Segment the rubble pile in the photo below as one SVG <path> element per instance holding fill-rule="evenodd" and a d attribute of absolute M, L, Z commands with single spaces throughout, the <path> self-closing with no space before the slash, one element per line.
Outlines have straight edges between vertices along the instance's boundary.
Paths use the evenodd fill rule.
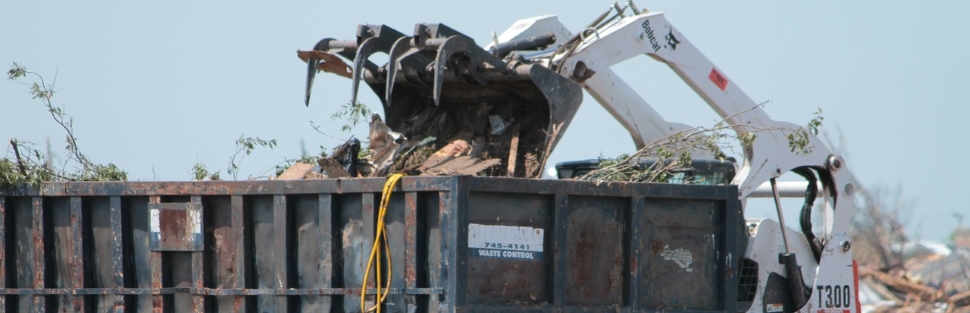
<path fill-rule="evenodd" d="M 949 247 L 938 243 L 926 242 L 913 242 L 901 247 L 903 257 L 901 264 L 880 268 L 874 265 L 859 264 L 860 301 L 863 305 L 863 312 L 957 312 L 970 313 L 970 229 L 962 229 L 955 232 L 953 245 Z"/>

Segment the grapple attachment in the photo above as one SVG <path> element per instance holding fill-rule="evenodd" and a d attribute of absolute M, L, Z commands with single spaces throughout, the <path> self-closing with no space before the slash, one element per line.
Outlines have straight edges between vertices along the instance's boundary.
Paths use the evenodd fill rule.
<path fill-rule="evenodd" d="M 494 54 L 481 48 L 469 37 L 442 24 L 416 24 L 413 36 L 406 36 L 386 26 L 360 25 L 356 42 L 330 41 L 328 46 L 301 53 L 316 57 L 309 59 L 307 87 L 308 97 L 314 71 L 321 70 L 334 72 L 314 64 L 314 60 L 325 60 L 324 64 L 333 64 L 320 54 L 341 56 L 353 62 L 352 77 L 354 90 L 350 101 L 356 101 L 359 81 L 365 81 L 382 101 L 386 125 L 412 142 L 427 142 L 430 137 L 434 139 L 433 151 L 462 139 L 471 145 L 466 154 L 483 159 L 500 159 L 501 165 L 487 170 L 486 174 L 494 176 L 539 177 L 546 160 L 574 116 L 582 100 L 581 87 L 570 80 L 538 64 L 531 64 L 522 58 L 504 57 L 509 49 L 493 49 Z M 536 38 L 531 44 L 520 42 L 499 46 L 519 50 L 539 50 L 555 40 Z M 378 51 L 388 54 L 388 63 L 381 66 L 373 65 L 367 58 Z M 416 162 L 404 160 L 393 170 L 406 170 Z"/>

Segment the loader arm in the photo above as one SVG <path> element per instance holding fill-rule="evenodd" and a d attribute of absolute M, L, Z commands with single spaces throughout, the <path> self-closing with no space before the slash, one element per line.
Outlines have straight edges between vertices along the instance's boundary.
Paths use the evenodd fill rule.
<path fill-rule="evenodd" d="M 818 272 L 813 281 L 806 281 L 808 293 L 798 306 L 800 311 L 811 312 L 836 309 L 855 310 L 856 301 L 825 302 L 826 292 L 835 286 L 849 288 L 854 280 L 848 229 L 855 210 L 854 197 L 856 184 L 843 159 L 835 155 L 814 135 L 806 131 L 809 150 L 791 149 L 788 135 L 803 128 L 797 125 L 773 120 L 720 69 L 707 58 L 682 34 L 667 21 L 662 13 L 644 12 L 619 19 L 615 23 L 592 30 L 572 46 L 557 50 L 557 54 L 552 56 L 549 66 L 563 75 L 583 84 L 600 76 L 611 77 L 610 66 L 637 56 L 645 54 L 666 64 L 712 107 L 740 135 L 754 133 L 754 139 L 744 147 L 743 163 L 733 183 L 739 186 L 739 197 L 744 200 L 759 186 L 791 171 L 801 174 L 808 172 L 818 173 L 823 195 L 832 212 L 824 215 L 826 229 L 821 239 L 823 245 L 816 254 L 818 269 L 811 266 L 800 271 Z"/>
<path fill-rule="evenodd" d="M 653 142 L 667 137 L 675 133 L 691 129 L 689 125 L 667 121 L 642 98 L 637 94 L 635 90 L 608 68 L 585 81 L 580 82 L 584 89 L 626 129 L 631 136 L 638 150 Z M 486 46 L 486 50 L 491 49 L 498 43 L 504 43 L 545 33 L 551 33 L 555 34 L 556 41 L 553 46 L 557 47 L 566 44 L 574 35 L 558 19 L 556 15 L 547 15 L 517 20 L 504 32 L 496 38 L 496 42 Z M 709 151 L 694 151 L 696 157 L 709 157 Z"/>

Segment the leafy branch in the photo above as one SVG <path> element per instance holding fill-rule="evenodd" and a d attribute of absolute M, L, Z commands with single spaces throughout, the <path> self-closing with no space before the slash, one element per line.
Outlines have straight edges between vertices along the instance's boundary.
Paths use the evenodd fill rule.
<path fill-rule="evenodd" d="M 277 141 L 275 139 L 265 140 L 258 137 L 247 137 L 242 133 L 236 141 L 236 152 L 230 157 L 227 172 L 232 175 L 234 180 L 238 179 L 239 170 L 240 166 L 239 165 L 244 158 L 249 155 L 258 147 L 267 147 L 272 150 L 277 145 Z"/>
<path fill-rule="evenodd" d="M 8 186 L 26 183 L 36 187 L 42 182 L 49 181 L 115 181 L 127 179 L 127 173 L 111 163 L 105 165 L 92 162 L 78 147 L 77 140 L 73 128 L 73 118 L 67 114 L 62 106 L 54 105 L 52 99 L 55 93 L 56 73 L 54 80 L 48 85 L 43 76 L 35 72 L 29 71 L 24 66 L 14 63 L 7 73 L 8 79 L 29 86 L 29 93 L 33 99 L 38 99 L 58 125 L 65 130 L 67 145 L 65 149 L 68 153 L 68 161 L 74 163 L 77 167 L 72 171 L 68 171 L 63 168 L 55 169 L 50 166 L 50 156 L 33 149 L 30 144 L 11 139 L 10 148 L 15 156 L 17 163 L 5 158 L 0 164 L 0 186 Z M 31 76 L 36 80 L 29 82 L 19 82 Z"/>
<path fill-rule="evenodd" d="M 580 179 L 587 180 L 645 182 L 666 182 L 677 176 L 676 172 L 690 169 L 694 154 L 698 152 L 706 152 L 719 161 L 725 161 L 724 147 L 730 147 L 732 142 L 740 142 L 742 147 L 750 147 L 754 142 L 759 132 L 779 131 L 786 135 L 791 152 L 798 154 L 811 154 L 810 135 L 816 135 L 822 124 L 821 108 L 816 112 L 806 127 L 792 129 L 779 127 L 761 127 L 750 125 L 728 125 L 727 120 L 743 113 L 763 107 L 768 101 L 754 107 L 737 113 L 717 123 L 712 127 L 699 127 L 688 129 L 654 141 L 632 154 L 619 156 L 615 158 L 600 158 L 599 167 L 583 175 Z M 644 167 L 641 161 L 654 161 Z M 701 181 L 687 181 L 683 183 L 700 183 Z"/>
<path fill-rule="evenodd" d="M 206 166 L 202 163 L 197 161 L 190 171 L 190 174 L 192 174 L 194 180 L 198 181 L 202 181 L 207 179 L 212 180 L 220 180 L 220 171 L 218 171 L 211 173 Z"/>
<path fill-rule="evenodd" d="M 343 119 L 350 123 L 342 126 L 341 130 L 345 132 L 350 132 L 352 128 L 363 122 L 368 120 L 372 112 L 365 104 L 358 102 L 346 103 L 341 106 L 341 110 L 334 113 L 330 118 L 333 120 Z"/>

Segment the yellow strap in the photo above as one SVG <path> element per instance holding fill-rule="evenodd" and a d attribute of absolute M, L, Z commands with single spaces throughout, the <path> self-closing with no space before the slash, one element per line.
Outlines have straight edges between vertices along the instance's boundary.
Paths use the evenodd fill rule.
<path fill-rule="evenodd" d="M 389 292 L 392 272 L 391 273 L 392 266 L 391 255 L 386 233 L 384 219 L 391 197 L 391 193 L 398 182 L 404 175 L 399 173 L 389 176 L 383 188 L 381 203 L 379 208 L 376 232 L 372 249 L 369 257 L 362 284 L 362 289 L 360 302 L 361 312 L 369 312 L 374 311 L 380 313 L 381 306 Z M 375 284 L 377 291 L 377 300 L 373 307 L 366 309 L 366 295 L 368 276 L 373 263 L 376 263 L 376 279 Z M 386 287 L 382 289 L 380 285 L 381 280 L 382 258 L 380 246 L 383 239 L 384 244 L 384 248 L 388 265 L 388 274 Z"/>

